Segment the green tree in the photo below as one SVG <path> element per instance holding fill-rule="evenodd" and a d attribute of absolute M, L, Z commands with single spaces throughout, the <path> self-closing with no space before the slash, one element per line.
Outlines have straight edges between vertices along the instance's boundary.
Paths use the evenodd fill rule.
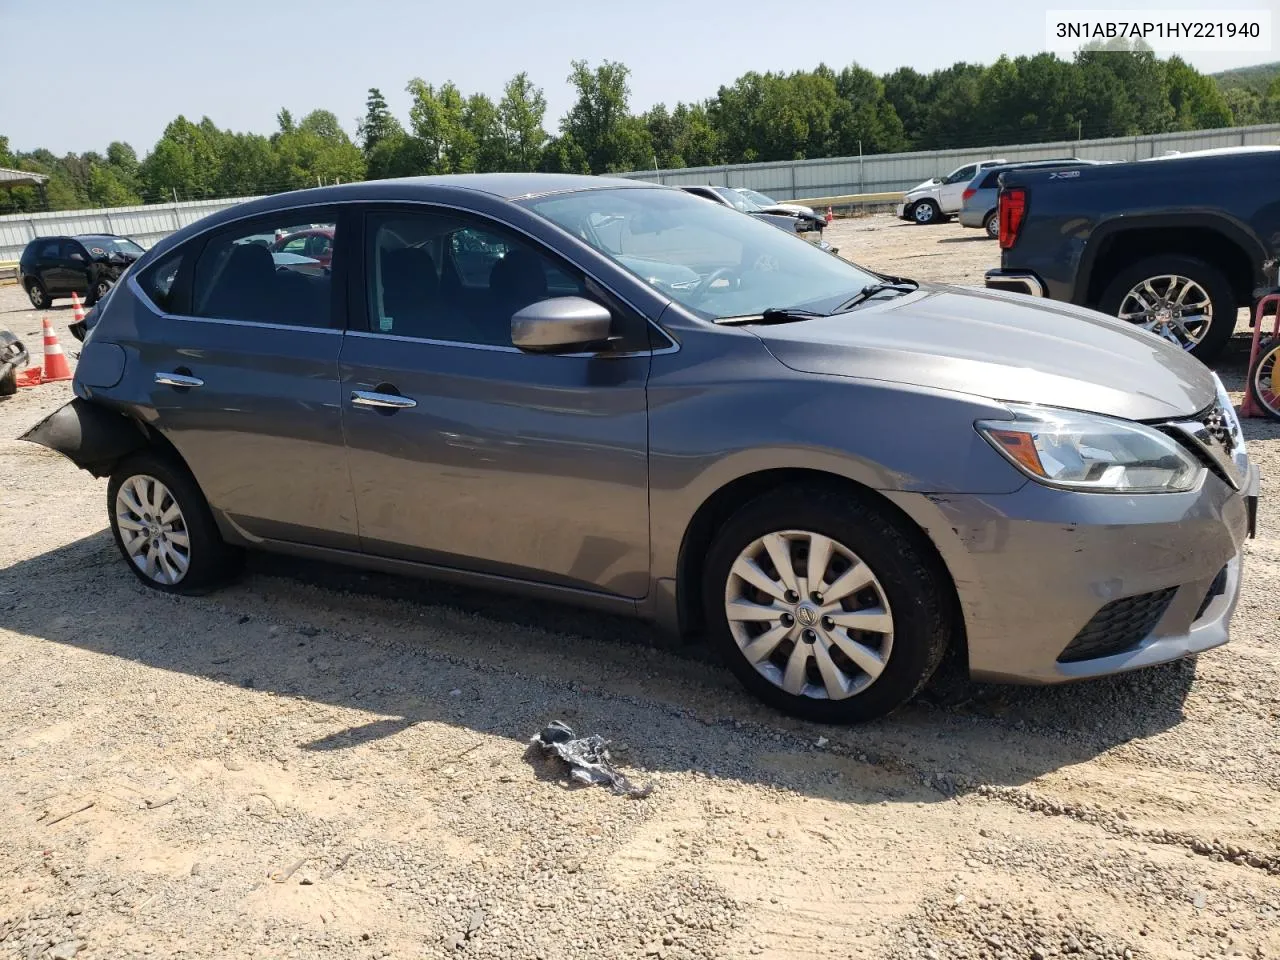
<path fill-rule="evenodd" d="M 341 129 L 332 113 L 322 110 L 311 112 L 295 126 L 291 123 L 274 136 L 272 143 L 275 155 L 275 181 L 279 189 L 298 188 L 364 179 L 366 167 L 362 153 Z"/>
<path fill-rule="evenodd" d="M 1173 130 L 1193 130 L 1229 126 L 1233 121 L 1233 112 L 1226 98 L 1213 79 L 1198 72 L 1179 57 L 1173 55 L 1164 64 L 1169 101 L 1174 111 Z"/>
<path fill-rule="evenodd" d="M 437 174 L 469 172 L 474 169 L 475 144 L 463 121 L 465 104 L 459 89 L 451 82 L 444 83 L 438 91 L 431 85 L 415 77 L 406 87 L 413 101 L 410 108 L 410 123 L 414 136 L 420 140 L 430 161 L 428 173 Z"/>
<path fill-rule="evenodd" d="M 561 122 L 562 136 L 569 138 L 583 151 L 590 172 L 598 174 L 649 168 L 652 164 L 652 149 L 648 131 L 643 121 L 629 114 L 629 69 L 619 62 L 605 61 L 593 70 L 584 59 L 573 62 L 569 80 L 577 94 L 577 99 Z"/>
<path fill-rule="evenodd" d="M 365 115 L 358 125 L 357 136 L 367 158 L 380 143 L 390 137 L 403 133 L 400 123 L 391 113 L 383 95 L 378 88 L 369 88 Z"/>
<path fill-rule="evenodd" d="M 474 94 L 467 99 L 463 110 L 462 127 L 468 136 L 472 151 L 471 168 L 477 172 L 491 172 L 508 170 L 508 142 L 497 107 L 485 94 Z"/>
<path fill-rule="evenodd" d="M 543 126 L 546 109 L 546 100 L 542 90 L 531 83 L 526 72 L 520 72 L 505 85 L 503 96 L 497 107 L 500 125 L 506 141 L 506 155 L 509 170 L 532 171 L 538 164 L 547 136 Z"/>

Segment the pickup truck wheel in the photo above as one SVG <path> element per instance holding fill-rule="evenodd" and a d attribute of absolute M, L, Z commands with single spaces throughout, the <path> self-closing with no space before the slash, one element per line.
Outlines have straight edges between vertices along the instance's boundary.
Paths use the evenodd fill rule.
<path fill-rule="evenodd" d="M 1237 306 L 1229 281 L 1216 267 L 1198 258 L 1182 255 L 1164 255 L 1145 259 L 1122 270 L 1105 289 L 1099 305 L 1101 311 L 1138 325 L 1171 341 L 1204 362 L 1210 362 L 1219 355 L 1235 329 Z"/>
<path fill-rule="evenodd" d="M 780 488 L 743 506 L 721 529 L 707 555 L 703 571 L 703 596 L 709 639 L 731 671 L 750 692 L 779 710 L 819 722 L 845 723 L 869 720 L 888 714 L 917 693 L 937 669 L 952 633 L 946 573 L 918 548 L 900 520 L 841 491 L 800 485 Z"/>
<path fill-rule="evenodd" d="M 1265 342 L 1260 346 L 1258 358 L 1249 376 L 1248 388 L 1252 391 L 1254 400 L 1262 407 L 1270 418 L 1280 421 L 1280 339 L 1272 339 Z"/>
<path fill-rule="evenodd" d="M 992 239 L 998 239 L 1000 229 L 999 224 L 998 211 L 989 212 L 983 222 L 983 228 L 988 237 Z"/>
<path fill-rule="evenodd" d="M 938 204 L 933 199 L 925 199 L 916 203 L 912 209 L 911 216 L 915 223 L 921 225 L 928 225 L 938 222 L 942 219 L 941 210 Z"/>

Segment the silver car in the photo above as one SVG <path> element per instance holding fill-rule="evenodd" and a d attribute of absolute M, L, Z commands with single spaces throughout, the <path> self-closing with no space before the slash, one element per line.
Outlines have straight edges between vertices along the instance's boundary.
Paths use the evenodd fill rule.
<path fill-rule="evenodd" d="M 220 212 L 157 243 L 93 311 L 74 380 L 75 399 L 26 435 L 109 481 L 106 509 L 123 564 L 147 586 L 170 593 L 200 592 L 229 578 L 247 548 L 476 584 L 648 618 L 681 635 L 704 635 L 747 688 L 778 708 L 823 722 L 879 717 L 914 696 L 951 650 L 977 679 L 1048 683 L 1107 674 L 1183 657 L 1225 643 L 1241 580 L 1241 551 L 1255 515 L 1258 479 L 1223 387 L 1205 366 L 1160 338 L 1093 311 L 1012 295 L 922 284 L 858 267 L 757 220 L 670 187 L 576 176 L 496 174 L 370 182 L 277 195 Z M 333 232 L 333 262 L 320 273 L 275 264 L 265 247 L 237 241 L 305 219 Z"/>

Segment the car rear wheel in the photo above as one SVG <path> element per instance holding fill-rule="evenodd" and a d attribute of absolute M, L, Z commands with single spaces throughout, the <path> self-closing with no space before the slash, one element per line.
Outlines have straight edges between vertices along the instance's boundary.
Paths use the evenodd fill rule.
<path fill-rule="evenodd" d="M 773 491 L 741 508 L 718 533 L 706 559 L 703 588 L 704 611 L 712 643 L 739 681 L 752 693 L 782 711 L 821 722 L 842 723 L 870 720 L 887 714 L 915 695 L 937 669 L 952 631 L 945 572 L 936 561 L 924 554 L 904 523 L 877 507 L 821 487 L 795 486 Z"/>
<path fill-rule="evenodd" d="M 198 593 L 226 581 L 237 571 L 241 553 L 223 542 L 208 504 L 188 471 L 170 458 L 147 450 L 124 460 L 112 474 L 108 487 L 108 507 L 112 532 L 118 548 L 132 571 L 145 585 L 167 593 Z"/>
<path fill-rule="evenodd" d="M 1272 419 L 1280 420 L 1280 339 L 1271 339 L 1262 344 L 1253 368 L 1250 372 L 1248 387 L 1252 392 L 1254 399 Z"/>
<path fill-rule="evenodd" d="M 942 219 L 941 210 L 937 202 L 931 199 L 925 199 L 916 203 L 912 209 L 911 214 L 913 221 L 920 225 L 928 225 L 938 222 Z"/>
<path fill-rule="evenodd" d="M 988 237 L 992 239 L 999 239 L 999 220 L 997 211 L 989 212 L 983 222 L 983 228 Z"/>
<path fill-rule="evenodd" d="M 1218 356 L 1232 335 L 1236 324 L 1237 305 L 1230 283 L 1220 270 L 1203 260 L 1186 255 L 1163 255 L 1142 260 L 1121 271 L 1106 288 L 1099 304 L 1100 310 L 1155 333 L 1186 350 L 1203 362 L 1210 362 Z"/>
<path fill-rule="evenodd" d="M 40 280 L 34 278 L 27 281 L 27 293 L 30 301 L 35 309 L 45 309 L 49 307 L 51 303 L 51 299 L 46 288 Z"/>

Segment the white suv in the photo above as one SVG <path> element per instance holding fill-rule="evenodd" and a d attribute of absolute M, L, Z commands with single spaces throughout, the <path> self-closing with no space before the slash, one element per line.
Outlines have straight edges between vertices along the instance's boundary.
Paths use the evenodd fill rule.
<path fill-rule="evenodd" d="M 959 212 L 963 205 L 963 192 L 979 172 L 989 167 L 1007 163 L 1005 159 L 991 159 L 959 167 L 944 178 L 932 178 L 905 192 L 903 202 L 896 207 L 896 215 L 902 219 L 924 225 L 943 222 Z"/>

